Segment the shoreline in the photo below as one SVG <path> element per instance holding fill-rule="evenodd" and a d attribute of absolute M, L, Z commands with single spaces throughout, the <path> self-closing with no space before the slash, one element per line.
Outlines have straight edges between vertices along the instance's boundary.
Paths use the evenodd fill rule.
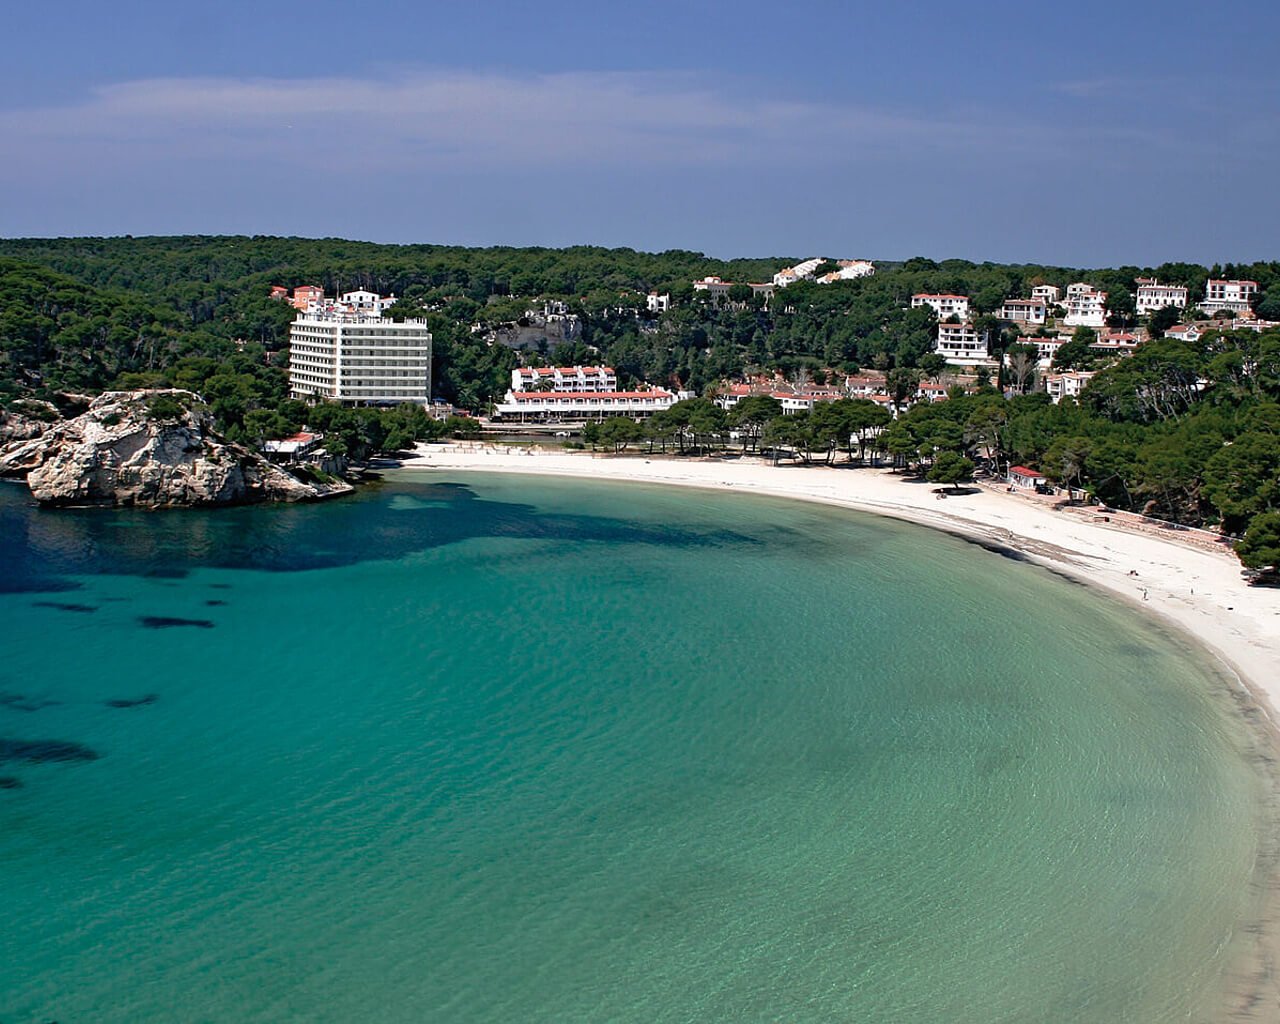
<path fill-rule="evenodd" d="M 1117 598 L 1151 615 L 1172 634 L 1211 655 L 1236 685 L 1231 690 L 1239 714 L 1257 738 L 1250 758 L 1268 793 L 1263 806 L 1272 826 L 1264 832 L 1249 898 L 1257 904 L 1227 945 L 1234 948 L 1223 959 L 1222 1020 L 1268 1022 L 1280 1017 L 1280 769 L 1280 588 L 1249 587 L 1241 577 L 1239 561 L 1227 547 L 1216 550 L 1164 532 L 1127 526 L 1094 510 L 1059 510 L 1042 501 L 984 487 L 938 500 L 934 486 L 879 469 L 832 466 L 774 466 L 755 458 L 676 459 L 638 454 L 563 453 L 524 449 L 520 453 L 473 447 L 421 444 L 413 457 L 398 462 L 396 469 L 565 476 L 748 493 L 820 503 L 898 519 L 957 535 L 985 547 L 1025 559 Z"/>

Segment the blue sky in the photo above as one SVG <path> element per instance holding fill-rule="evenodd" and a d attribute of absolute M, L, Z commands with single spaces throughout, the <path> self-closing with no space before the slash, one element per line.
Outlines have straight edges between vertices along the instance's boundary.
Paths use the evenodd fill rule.
<path fill-rule="evenodd" d="M 232 0 L 215 5 L 121 0 L 110 5 L 50 0 L 6 13 L 6 59 L 0 73 L 0 235 L 260 233 L 467 244 L 626 245 L 641 249 L 691 248 L 722 256 L 948 257 L 1090 265 L 1279 258 L 1280 75 L 1280 6 L 1255 0 L 1077 3 L 950 2 L 666 3 L 623 5 L 547 0 L 542 4 L 336 4 L 324 0 L 286 9 Z"/>

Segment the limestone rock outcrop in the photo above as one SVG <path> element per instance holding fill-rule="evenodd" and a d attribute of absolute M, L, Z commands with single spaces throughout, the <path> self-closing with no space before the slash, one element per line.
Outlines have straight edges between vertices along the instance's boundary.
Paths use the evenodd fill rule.
<path fill-rule="evenodd" d="M 0 475 L 25 475 L 34 498 L 47 505 L 109 505 L 159 507 L 191 507 L 247 504 L 272 501 L 309 501 L 349 492 L 354 488 L 344 482 L 305 482 L 245 447 L 228 442 L 213 431 L 212 416 L 194 393 L 179 390 L 108 392 L 94 400 L 85 414 L 52 425 L 36 438 L 12 441 L 0 448 Z"/>
<path fill-rule="evenodd" d="M 37 437 L 47 428 L 49 424 L 29 415 L 11 410 L 0 409 L 0 446 L 16 440 L 27 440 Z M 57 413 L 50 405 L 50 413 Z"/>

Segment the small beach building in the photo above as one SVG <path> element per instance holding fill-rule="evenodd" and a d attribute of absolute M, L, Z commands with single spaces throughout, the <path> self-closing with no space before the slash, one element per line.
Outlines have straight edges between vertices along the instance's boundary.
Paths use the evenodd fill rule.
<path fill-rule="evenodd" d="M 1010 488 L 1017 490 L 1030 491 L 1036 491 L 1047 485 L 1047 478 L 1038 471 L 1024 466 L 1019 465 L 1010 467 L 1007 476 L 1007 482 Z"/>

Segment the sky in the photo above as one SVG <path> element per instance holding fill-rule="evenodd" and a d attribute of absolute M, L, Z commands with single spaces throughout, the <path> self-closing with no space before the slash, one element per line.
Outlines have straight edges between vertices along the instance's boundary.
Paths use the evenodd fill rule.
<path fill-rule="evenodd" d="M 800 4 L 652 0 L 645 4 L 543 0 L 542 4 L 338 3 L 322 0 L 290 7 L 235 0 L 197 5 L 182 0 L 46 1 L 7 9 L 0 75 L 0 236 L 274 234 L 471 245 L 595 245 L 697 250 L 719 257 L 950 258 L 1088 266 L 1280 259 L 1280 59 L 1280 5 L 1262 0 L 1066 2 L 809 0 Z"/>

